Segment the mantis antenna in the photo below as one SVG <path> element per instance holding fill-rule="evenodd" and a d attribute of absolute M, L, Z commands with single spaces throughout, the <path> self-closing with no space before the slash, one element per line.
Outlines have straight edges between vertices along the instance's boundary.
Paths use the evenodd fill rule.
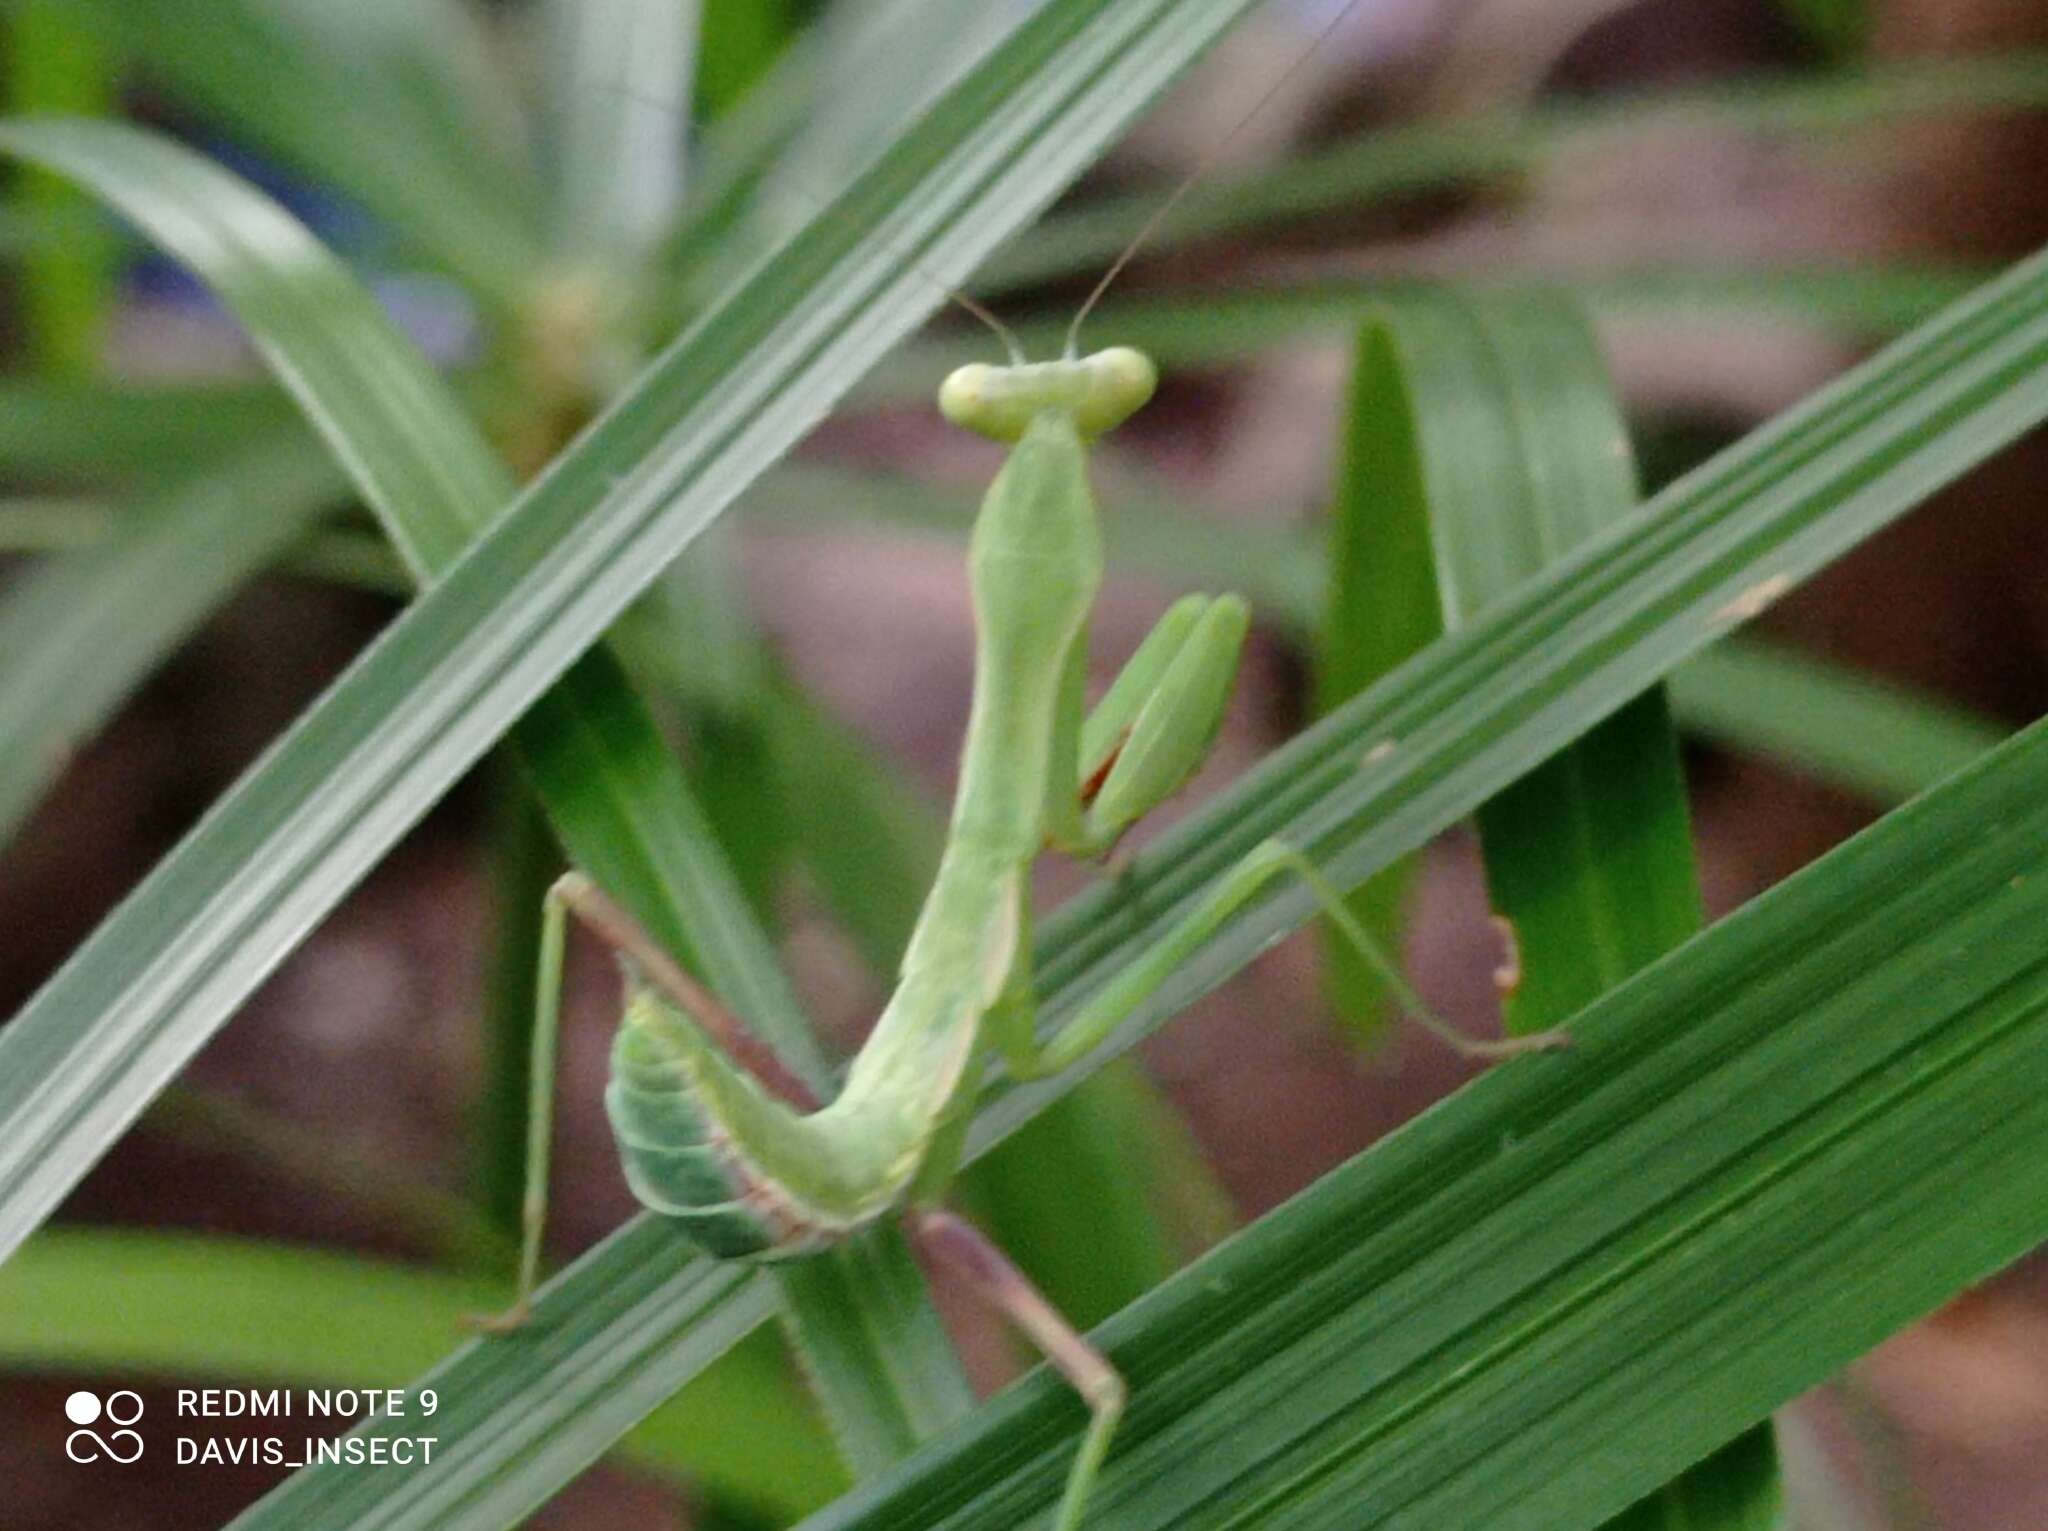
<path fill-rule="evenodd" d="M 1346 0 L 1286 69 L 1281 72 L 1230 129 L 1207 148 L 1190 171 L 1157 206 L 1130 242 L 1115 258 L 1081 304 L 1067 330 L 1062 356 L 1071 360 L 1078 355 L 1079 335 L 1083 322 L 1138 253 L 1155 234 L 1187 193 L 1214 169 L 1225 152 L 1267 108 L 1292 79 L 1336 32 L 1360 1 Z"/>

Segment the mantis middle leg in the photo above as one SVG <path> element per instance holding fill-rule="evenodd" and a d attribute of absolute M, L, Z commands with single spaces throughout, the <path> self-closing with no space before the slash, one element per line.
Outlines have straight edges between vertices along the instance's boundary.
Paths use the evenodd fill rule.
<path fill-rule="evenodd" d="M 1276 878 L 1293 873 L 1311 888 L 1325 917 L 1384 981 L 1400 1006 L 1428 1030 L 1464 1056 L 1492 1060 L 1570 1045 L 1567 1033 L 1550 1031 L 1496 1040 L 1471 1038 L 1436 1016 L 1346 905 L 1342 894 L 1303 853 L 1276 838 L 1262 843 L 1243 859 L 1166 936 L 1124 968 L 1048 1041 L 1038 1042 L 1029 994 L 1017 994 L 990 1016 L 990 1036 L 1009 1070 L 1020 1078 L 1040 1077 L 1063 1070 L 1091 1053 L 1229 919 Z"/>

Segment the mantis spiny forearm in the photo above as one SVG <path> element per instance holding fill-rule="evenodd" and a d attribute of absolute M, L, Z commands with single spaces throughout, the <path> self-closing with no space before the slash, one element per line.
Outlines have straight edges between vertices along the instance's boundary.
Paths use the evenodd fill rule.
<path fill-rule="evenodd" d="M 1384 974 L 1406 1007 L 1463 1052 L 1492 1057 L 1557 1043 L 1555 1036 L 1476 1042 L 1435 1021 L 1345 908 L 1341 896 L 1297 850 L 1270 840 L 1225 874 L 1159 945 L 1123 969 L 1048 1041 L 1038 1039 L 1031 983 L 1029 873 L 1041 849 L 1099 857 L 1142 815 L 1179 788 L 1208 752 L 1230 689 L 1249 615 L 1237 596 L 1189 597 L 1168 611 L 1091 715 L 1084 700 L 1089 619 L 1103 571 L 1097 512 L 1084 475 L 1086 446 L 1150 399 L 1155 369 L 1139 352 L 1118 348 L 1047 364 L 963 367 L 946 380 L 938 400 L 948 419 L 1012 447 L 975 520 L 969 563 L 977 633 L 973 700 L 947 842 L 890 999 L 833 1101 L 823 1105 L 580 874 L 569 874 L 550 895 L 542 945 L 525 1236 L 518 1303 L 491 1328 L 523 1324 L 539 1261 L 564 918 L 575 911 L 622 955 L 629 985 L 605 1100 L 630 1186 L 647 1208 L 678 1220 L 711 1256 L 771 1261 L 812 1253 L 901 1208 L 918 1245 L 965 1276 L 1036 1342 L 1089 1403 L 1092 1423 L 1069 1476 L 1056 1527 L 1073 1531 L 1124 1400 L 1122 1379 L 991 1244 L 938 1204 L 954 1171 L 989 1052 L 1020 1076 L 1056 1071 L 1082 1058 L 1237 910 L 1283 872 L 1303 877 L 1341 933 Z"/>

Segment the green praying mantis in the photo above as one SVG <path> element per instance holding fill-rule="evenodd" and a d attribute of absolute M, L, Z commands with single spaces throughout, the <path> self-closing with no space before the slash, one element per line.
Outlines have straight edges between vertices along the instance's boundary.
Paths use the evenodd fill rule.
<path fill-rule="evenodd" d="M 973 698 L 947 840 L 891 996 L 833 1100 L 823 1103 L 582 873 L 569 872 L 548 894 L 541 944 L 522 1260 L 516 1304 L 485 1327 L 510 1331 L 526 1321 L 544 1220 L 553 1069 L 566 920 L 573 913 L 621 955 L 627 990 L 605 1100 L 627 1180 L 642 1205 L 679 1223 L 710 1256 L 769 1262 L 814 1253 L 899 1210 L 911 1239 L 931 1261 L 954 1270 L 1033 1341 L 1085 1400 L 1092 1417 L 1067 1479 L 1055 1526 L 1075 1531 L 1127 1396 L 1122 1377 L 987 1239 L 942 1206 L 990 1060 L 1023 1079 L 1059 1072 L 1089 1054 L 1199 946 L 1277 876 L 1302 878 L 1335 928 L 1378 970 L 1404 1008 L 1463 1053 L 1488 1059 L 1561 1043 L 1553 1033 L 1488 1042 L 1468 1038 L 1432 1016 L 1311 860 L 1278 839 L 1242 859 L 1157 945 L 1121 971 L 1050 1038 L 1038 1037 L 1032 981 L 1030 871 L 1042 850 L 1099 860 L 1135 822 L 1180 788 L 1209 752 L 1233 683 L 1250 613 L 1239 596 L 1187 596 L 1166 612 L 1092 711 L 1085 700 L 1090 616 L 1104 572 L 1102 538 L 1086 472 L 1088 444 L 1145 405 L 1157 384 L 1152 362 L 1128 347 L 1075 356 L 1071 331 L 1067 356 L 1050 363 L 966 366 L 948 376 L 938 395 L 946 419 L 1010 447 L 974 521 L 968 563 L 976 628 Z"/>
<path fill-rule="evenodd" d="M 1203 169 L 1197 168 L 1159 207 L 1077 310 L 1060 360 L 1029 364 L 999 320 L 964 294 L 949 295 L 999 335 L 1010 363 L 962 366 L 943 380 L 937 404 L 948 421 L 1010 448 L 975 518 L 967 560 L 977 638 L 972 701 L 946 843 L 887 1003 L 832 1100 L 819 1102 L 809 1086 L 582 872 L 568 872 L 546 895 L 539 951 L 521 1260 L 515 1304 L 478 1327 L 507 1334 L 528 1322 L 545 1218 L 565 929 L 572 914 L 620 956 L 627 989 L 604 1100 L 628 1185 L 645 1208 L 674 1220 L 712 1258 L 767 1262 L 814 1254 L 893 1214 L 929 1262 L 954 1272 L 1037 1346 L 1086 1403 L 1091 1417 L 1056 1510 L 1055 1531 L 1076 1531 L 1128 1394 L 1121 1375 L 982 1233 L 943 1206 L 991 1062 L 1024 1080 L 1058 1073 L 1088 1056 L 1193 953 L 1275 879 L 1293 874 L 1308 886 L 1333 928 L 1375 969 L 1400 1007 L 1462 1054 L 1488 1060 L 1566 1044 L 1563 1033 L 1474 1040 L 1434 1016 L 1309 857 L 1281 840 L 1267 840 L 1223 875 L 1156 945 L 1120 971 L 1050 1037 L 1039 1038 L 1031 961 L 1031 869 L 1043 850 L 1099 862 L 1135 823 L 1183 786 L 1209 755 L 1233 685 L 1250 613 L 1241 596 L 1187 596 L 1166 611 L 1092 710 L 1086 703 L 1090 618 L 1104 573 L 1102 537 L 1085 467 L 1089 445 L 1146 405 L 1158 384 L 1153 362 L 1127 346 L 1077 354 L 1083 320 Z M 1353 8 L 1349 0 L 1302 57 L 1304 61 Z M 1237 123 L 1242 130 L 1279 85 Z"/>

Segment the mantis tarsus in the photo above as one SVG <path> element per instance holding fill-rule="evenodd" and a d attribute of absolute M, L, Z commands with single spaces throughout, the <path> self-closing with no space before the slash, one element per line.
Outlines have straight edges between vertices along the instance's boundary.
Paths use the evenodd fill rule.
<path fill-rule="evenodd" d="M 1089 619 L 1103 571 L 1100 531 L 1085 472 L 1086 445 L 1144 405 L 1157 381 L 1151 361 L 1126 347 L 1078 358 L 1049 363 L 962 367 L 945 380 L 938 401 L 948 420 L 1011 446 L 975 520 L 969 562 L 977 635 L 973 700 L 947 842 L 890 999 L 832 1102 L 822 1104 L 581 874 L 570 873 L 549 893 L 543 930 L 522 1267 L 516 1305 L 489 1327 L 513 1330 L 526 1320 L 544 1218 L 555 1036 L 566 916 L 573 911 L 622 955 L 628 989 L 605 1099 L 629 1184 L 644 1206 L 677 1219 L 711 1256 L 767 1261 L 810 1254 L 901 1208 L 911 1238 L 931 1259 L 956 1271 L 1032 1339 L 1086 1401 L 1093 1417 L 1068 1477 L 1055 1525 L 1073 1531 L 1125 1400 L 1123 1379 L 986 1238 L 939 1204 L 959 1158 L 984 1068 L 992 1053 L 1015 1076 L 1055 1073 L 1087 1055 L 1195 949 L 1275 876 L 1301 876 L 1338 930 L 1380 971 L 1403 1006 L 1462 1052 L 1491 1058 L 1558 1043 L 1551 1034 L 1482 1043 L 1434 1019 L 1317 870 L 1296 848 L 1269 840 L 1240 862 L 1159 944 L 1123 970 L 1046 1042 L 1037 1038 L 1030 958 L 1029 870 L 1043 848 L 1094 859 L 1185 781 L 1208 753 L 1230 690 L 1249 613 L 1238 596 L 1186 597 L 1165 614 L 1091 713 L 1084 696 Z"/>

